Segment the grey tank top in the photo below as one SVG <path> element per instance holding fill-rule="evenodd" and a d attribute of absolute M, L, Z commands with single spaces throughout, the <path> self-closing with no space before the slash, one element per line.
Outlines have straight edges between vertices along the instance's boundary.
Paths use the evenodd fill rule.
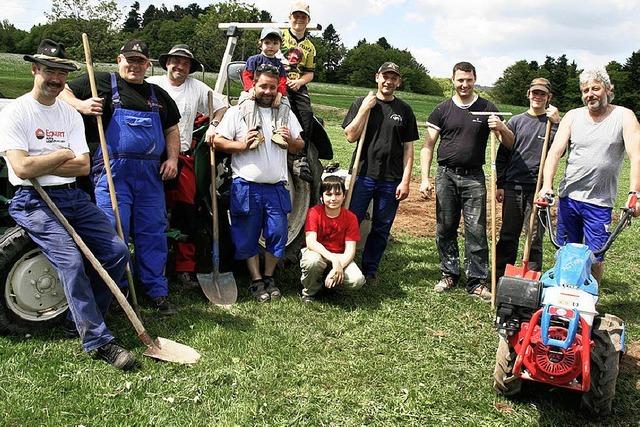
<path fill-rule="evenodd" d="M 595 124 L 589 117 L 586 107 L 580 108 L 576 115 L 571 126 L 571 137 L 565 175 L 560 184 L 559 193 L 561 197 L 569 197 L 575 200 L 591 203 L 599 206 L 614 207 L 617 191 L 617 184 L 625 152 L 622 121 L 623 117 L 623 108 L 615 107 L 608 117 L 601 122 Z"/>

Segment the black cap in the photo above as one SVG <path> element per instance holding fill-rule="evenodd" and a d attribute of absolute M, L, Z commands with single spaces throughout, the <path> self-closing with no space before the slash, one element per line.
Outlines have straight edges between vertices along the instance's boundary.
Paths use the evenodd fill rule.
<path fill-rule="evenodd" d="M 71 60 L 67 57 L 63 44 L 54 41 L 49 39 L 43 39 L 38 47 L 36 55 L 24 55 L 23 59 L 30 62 L 39 63 L 48 67 L 49 68 L 55 68 L 70 71 L 75 71 L 79 69 L 75 62 Z"/>
<path fill-rule="evenodd" d="M 202 69 L 201 63 L 197 60 L 195 58 L 188 45 L 184 44 L 180 44 L 173 46 L 169 52 L 165 54 L 161 54 L 158 59 L 159 62 L 162 68 L 166 70 L 167 69 L 166 64 L 170 56 L 176 56 L 189 58 L 191 60 L 191 64 L 189 72 L 190 74 L 194 72 Z"/>
<path fill-rule="evenodd" d="M 133 39 L 126 42 L 120 49 L 120 53 L 127 58 L 130 57 L 141 57 L 145 59 L 149 59 L 149 50 L 147 45 L 144 41 L 137 39 Z"/>

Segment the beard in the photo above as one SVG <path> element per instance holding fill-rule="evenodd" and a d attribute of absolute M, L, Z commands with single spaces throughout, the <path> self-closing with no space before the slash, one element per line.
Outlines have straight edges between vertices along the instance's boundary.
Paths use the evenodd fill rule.
<path fill-rule="evenodd" d="M 274 96 L 263 96 L 265 95 L 258 97 L 257 96 L 255 100 L 259 107 L 271 107 L 272 104 L 274 100 Z"/>

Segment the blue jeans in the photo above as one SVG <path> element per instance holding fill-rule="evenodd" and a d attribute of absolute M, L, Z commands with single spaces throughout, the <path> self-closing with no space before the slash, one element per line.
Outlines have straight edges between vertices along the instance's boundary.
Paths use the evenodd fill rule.
<path fill-rule="evenodd" d="M 72 319 L 75 323 L 85 351 L 91 351 L 111 341 L 113 337 L 104 322 L 104 316 L 112 299 L 112 294 L 93 269 L 85 271 L 82 255 L 71 237 L 34 189 L 21 188 L 17 191 L 11 202 L 9 211 L 14 220 L 27 231 L 30 236 L 57 270 L 60 276 Z M 115 230 L 104 213 L 91 202 L 88 194 L 78 189 L 48 189 L 48 194 L 112 278 L 117 282 L 122 278 L 128 258 L 128 248 L 116 234 Z"/>
<path fill-rule="evenodd" d="M 486 234 L 486 188 L 484 174 L 481 168 L 464 175 L 457 174 L 452 170 L 439 165 L 437 170 L 436 181 L 436 208 L 437 224 L 436 243 L 440 258 L 440 269 L 444 275 L 453 276 L 456 280 L 460 277 L 459 254 L 457 235 L 462 212 L 464 221 L 465 241 L 465 260 L 464 265 L 467 282 L 467 289 L 470 293 L 481 283 L 486 282 L 488 275 L 488 250 Z"/>
<path fill-rule="evenodd" d="M 357 217 L 360 224 L 363 220 L 371 200 L 373 200 L 372 226 L 364 247 L 362 255 L 362 271 L 365 276 L 375 275 L 387 244 L 393 222 L 400 202 L 396 198 L 395 194 L 400 181 L 383 181 L 364 176 L 357 176 L 350 205 L 350 209 Z"/>

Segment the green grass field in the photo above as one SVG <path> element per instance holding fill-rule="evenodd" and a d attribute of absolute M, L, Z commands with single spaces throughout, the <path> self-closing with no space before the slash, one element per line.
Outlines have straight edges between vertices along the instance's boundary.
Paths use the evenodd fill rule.
<path fill-rule="evenodd" d="M 121 314 L 107 319 L 118 339 L 139 356 L 140 368 L 125 374 L 85 355 L 76 340 L 65 340 L 57 329 L 27 336 L 0 336 L 0 425 L 13 426 L 47 425 L 126 426 L 293 425 L 326 426 L 396 425 L 403 426 L 460 425 L 479 426 L 638 425 L 640 418 L 640 364 L 637 338 L 640 334 L 640 255 L 636 244 L 637 224 L 623 234 L 607 255 L 607 269 L 601 289 L 600 311 L 615 314 L 626 320 L 628 345 L 636 349 L 623 360 L 612 417 L 605 420 L 591 420 L 579 410 L 579 395 L 562 390 L 539 386 L 528 387 L 522 396 L 512 401 L 495 395 L 491 386 L 497 338 L 489 305 L 467 296 L 461 288 L 442 296 L 431 291 L 439 276 L 438 257 L 433 238 L 417 238 L 401 232 L 394 236 L 381 265 L 379 285 L 348 296 L 332 295 L 309 307 L 299 301 L 298 267 L 293 266 L 276 274 L 285 294 L 282 301 L 260 305 L 249 299 L 245 289 L 246 275 L 235 275 L 241 289 L 241 300 L 228 311 L 211 306 L 197 291 L 172 290 L 173 298 L 182 311 L 176 316 L 162 320 L 145 308 L 142 313 L 149 332 L 190 345 L 202 352 L 202 361 L 188 368 L 142 357 L 143 347 Z M 366 94 L 367 89 L 312 83 L 310 92 L 319 115 L 325 118 L 338 161 L 347 166 L 353 146 L 346 143 L 339 123 L 354 97 Z M 11 97 L 29 90 L 31 82 L 26 64 L 0 61 L 0 91 Z M 439 98 L 400 93 L 413 107 L 422 124 Z M 629 167 L 625 165 L 618 204 L 624 203 Z M 547 245 L 544 265 L 551 267 L 554 253 Z"/>

